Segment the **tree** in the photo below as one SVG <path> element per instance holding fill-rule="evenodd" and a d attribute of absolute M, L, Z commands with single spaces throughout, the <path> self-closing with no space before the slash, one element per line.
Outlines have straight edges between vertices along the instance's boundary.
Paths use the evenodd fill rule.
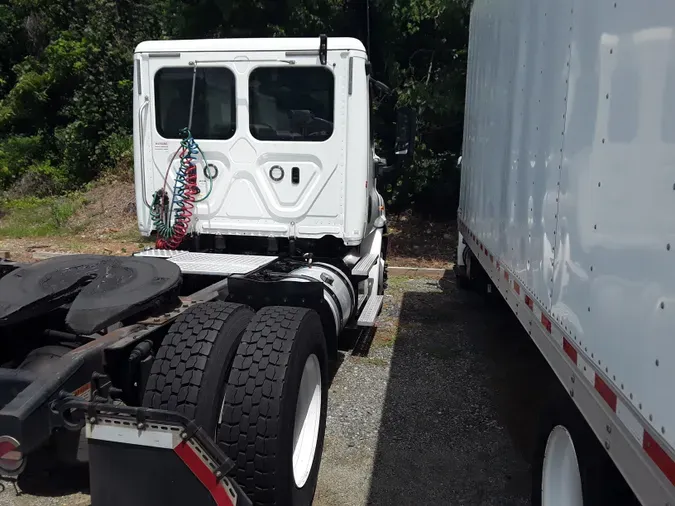
<path fill-rule="evenodd" d="M 113 165 L 121 149 L 128 149 L 132 122 L 132 56 L 135 45 L 142 40 L 164 38 L 248 37 L 341 35 L 358 37 L 369 45 L 374 76 L 395 88 L 391 96 L 378 95 L 374 101 L 378 119 L 374 136 L 381 147 L 392 146 L 396 106 L 414 106 L 418 113 L 418 142 L 414 164 L 408 171 L 388 174 L 383 182 L 387 198 L 394 211 L 411 207 L 436 213 L 458 187 L 454 165 L 461 147 L 465 72 L 468 32 L 468 0 L 45 0 L 10 0 L 0 7 L 0 20 L 4 27 L 0 40 L 4 48 L 0 56 L 0 187 L 7 187 L 26 171 L 41 171 L 76 185 L 95 177 L 103 168 Z M 451 215 L 457 205 L 451 204 L 447 214 Z"/>

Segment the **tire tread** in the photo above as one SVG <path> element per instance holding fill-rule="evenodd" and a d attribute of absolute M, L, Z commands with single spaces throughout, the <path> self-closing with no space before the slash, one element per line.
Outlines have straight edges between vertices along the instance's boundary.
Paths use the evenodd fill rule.
<path fill-rule="evenodd" d="M 305 308 L 287 307 L 267 307 L 260 310 L 252 320 L 243 336 L 233 363 L 226 391 L 222 422 L 219 433 L 219 442 L 226 452 L 237 464 L 236 478 L 256 505 L 275 505 L 274 462 L 277 455 L 281 399 L 284 382 L 278 380 L 283 377 L 291 355 L 294 339 L 309 310 Z M 250 420 L 258 420 L 253 425 Z"/>
<path fill-rule="evenodd" d="M 189 418 L 195 419 L 201 382 L 206 370 L 212 348 L 225 321 L 232 317 L 238 311 L 248 311 L 247 306 L 219 301 L 214 301 L 197 305 L 180 315 L 170 328 L 157 352 L 145 390 L 143 405 L 151 408 L 173 410 L 180 412 Z"/>

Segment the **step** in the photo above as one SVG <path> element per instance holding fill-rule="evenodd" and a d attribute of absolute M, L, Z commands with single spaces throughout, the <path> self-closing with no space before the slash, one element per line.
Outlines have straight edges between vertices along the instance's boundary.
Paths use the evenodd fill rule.
<path fill-rule="evenodd" d="M 363 293 L 362 293 L 358 295 L 356 312 L 359 313 L 362 309 L 367 298 L 367 294 Z"/>
<path fill-rule="evenodd" d="M 368 276 L 369 272 L 372 267 L 377 261 L 379 259 L 379 255 L 375 253 L 371 253 L 361 258 L 357 264 L 353 267 L 352 271 L 352 275 L 357 276 Z"/>
<path fill-rule="evenodd" d="M 135 254 L 135 256 L 159 258 L 164 258 L 178 265 L 183 273 L 188 274 L 226 275 L 237 274 L 248 274 L 269 264 L 278 258 L 277 256 L 243 255 L 212 253 L 202 253 L 154 249 L 150 249 Z"/>
<path fill-rule="evenodd" d="M 367 327 L 374 326 L 383 304 L 383 295 L 372 295 L 367 302 L 361 313 L 359 315 L 357 322 L 357 326 Z"/>

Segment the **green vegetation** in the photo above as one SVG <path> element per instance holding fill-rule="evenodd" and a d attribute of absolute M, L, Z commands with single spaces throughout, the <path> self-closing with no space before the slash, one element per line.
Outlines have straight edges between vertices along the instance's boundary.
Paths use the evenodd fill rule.
<path fill-rule="evenodd" d="M 0 7 L 0 169 L 0 188 L 13 197 L 36 197 L 48 200 L 19 201 L 9 207 L 13 221 L 32 214 L 32 228 L 24 228 L 24 235 L 61 222 L 73 206 L 67 200 L 54 198 L 116 168 L 128 173 L 131 169 L 132 81 L 132 55 L 135 44 L 147 39 L 264 36 L 316 36 L 321 33 L 358 37 L 369 45 L 374 76 L 396 90 L 388 96 L 378 95 L 374 101 L 378 120 L 374 126 L 378 144 L 390 159 L 396 106 L 414 106 L 418 115 L 418 142 L 414 166 L 406 171 L 392 171 L 380 181 L 392 211 L 411 208 L 442 219 L 454 216 L 459 179 L 455 164 L 461 145 L 468 26 L 469 0 L 228 0 L 194 0 L 187 2 L 176 0 L 6 0 Z M 0 231 L 21 233 L 21 226 L 5 225 Z"/>
<path fill-rule="evenodd" d="M 4 203 L 3 208 L 4 215 L 0 225 L 0 236 L 16 238 L 56 235 L 73 231 L 66 227 L 69 218 L 84 204 L 82 196 L 76 193 L 71 193 L 64 196 L 39 198 L 31 197 L 13 199 Z"/>

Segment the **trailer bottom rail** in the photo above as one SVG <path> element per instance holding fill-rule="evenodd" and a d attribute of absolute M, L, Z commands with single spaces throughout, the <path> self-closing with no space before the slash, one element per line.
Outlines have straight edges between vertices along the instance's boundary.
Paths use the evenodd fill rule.
<path fill-rule="evenodd" d="M 73 397 L 67 397 L 53 403 L 52 409 L 60 413 L 72 431 L 85 425 L 89 446 L 90 486 L 92 504 L 99 506 L 115 506 L 121 504 L 132 506 L 177 506 L 191 503 L 220 506 L 251 506 L 251 502 L 238 484 L 228 474 L 234 467 L 234 462 L 228 458 L 208 434 L 193 421 L 176 412 L 122 405 L 111 400 L 87 402 Z"/>

